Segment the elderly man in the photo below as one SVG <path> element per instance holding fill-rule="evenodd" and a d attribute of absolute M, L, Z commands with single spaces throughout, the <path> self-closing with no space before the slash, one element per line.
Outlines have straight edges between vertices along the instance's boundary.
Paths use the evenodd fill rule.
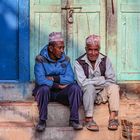
<path fill-rule="evenodd" d="M 94 105 L 95 101 L 98 101 L 98 103 L 109 101 L 109 107 L 110 113 L 109 120 L 108 129 L 113 130 L 117 130 L 118 126 L 118 120 L 117 116 L 119 109 L 119 86 L 116 84 L 115 75 L 112 65 L 108 57 L 100 53 L 100 37 L 96 35 L 91 35 L 86 38 L 86 48 L 85 46 L 86 53 L 78 58 L 76 61 L 74 69 L 75 69 L 76 76 L 78 83 L 81 87 L 84 93 L 83 98 L 83 102 L 85 113 L 85 120 L 87 129 L 93 131 L 99 131 L 99 128 L 93 118 Z"/>
<path fill-rule="evenodd" d="M 42 62 L 38 61 L 37 60 L 34 68 L 35 78 L 36 85 L 34 90 L 33 91 L 33 95 L 38 104 L 39 114 L 39 121 L 36 127 L 37 132 L 38 131 L 44 131 L 46 126 L 47 114 L 47 108 L 49 101 L 56 101 L 66 105 L 69 105 L 70 109 L 70 115 L 69 124 L 76 130 L 80 130 L 83 128 L 81 124 L 80 126 L 79 119 L 78 110 L 81 103 L 82 96 L 82 92 L 80 87 L 74 81 L 74 74 L 70 63 L 70 59 L 64 54 L 64 41 L 60 32 L 52 32 L 49 36 L 49 44 L 44 47 L 40 53 L 39 58 L 38 57 L 39 61 L 41 58 Z"/>

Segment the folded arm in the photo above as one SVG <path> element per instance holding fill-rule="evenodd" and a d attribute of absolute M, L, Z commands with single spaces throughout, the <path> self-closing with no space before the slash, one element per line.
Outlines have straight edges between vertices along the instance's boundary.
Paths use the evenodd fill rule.
<path fill-rule="evenodd" d="M 103 86 L 105 84 L 105 80 L 104 76 L 100 76 L 91 78 L 87 78 L 85 74 L 84 75 L 84 71 L 82 67 L 78 62 L 77 60 L 74 67 L 74 68 L 77 80 L 78 84 L 83 87 L 84 86 L 89 85 L 87 84 L 92 84 L 96 86 Z"/>

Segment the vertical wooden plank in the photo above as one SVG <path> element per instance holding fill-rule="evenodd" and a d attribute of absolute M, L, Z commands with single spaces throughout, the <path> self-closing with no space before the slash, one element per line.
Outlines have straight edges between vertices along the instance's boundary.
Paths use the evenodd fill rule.
<path fill-rule="evenodd" d="M 140 7 L 140 1 L 134 0 L 136 1 L 130 0 L 126 0 L 128 1 L 123 0 L 119 0 L 118 7 L 118 48 L 117 66 L 120 66 L 118 67 L 117 68 L 118 74 L 118 78 L 120 82 L 129 81 L 134 81 L 134 80 L 138 82 L 139 79 L 140 81 L 140 66 L 138 61 L 140 58 L 140 51 L 139 46 L 140 40 L 139 42 L 140 31 L 140 27 L 139 29 L 140 23 L 140 15 L 139 17 L 140 9 L 137 7 Z"/>
<path fill-rule="evenodd" d="M 100 20 L 100 24 L 98 25 L 100 25 L 100 29 L 101 43 L 101 52 L 104 54 L 106 54 L 106 1 L 104 0 L 100 0 L 100 8 L 101 6 L 100 13 L 100 17 L 99 15 Z"/>
<path fill-rule="evenodd" d="M 67 41 L 66 43 L 67 39 L 67 23 L 66 25 L 67 21 L 67 15 L 66 10 L 63 10 L 61 9 L 61 22 L 63 23 L 61 23 L 63 30 L 62 28 L 63 37 L 64 35 L 65 45 L 65 52 L 67 52 Z M 67 0 L 61 0 L 61 7 L 62 8 L 66 7 L 67 3 Z"/>
<path fill-rule="evenodd" d="M 19 78 L 20 82 L 24 82 L 29 81 L 29 0 L 24 1 L 20 0 L 19 1 Z"/>
<path fill-rule="evenodd" d="M 118 13 L 117 8 L 117 2 L 118 2 L 117 0 L 113 0 L 114 6 L 114 14 L 113 12 L 111 0 L 107 1 L 109 0 L 106 0 L 107 4 L 106 2 L 106 11 L 107 9 L 106 13 L 107 13 L 106 17 L 107 27 L 106 25 L 107 29 L 106 31 L 107 35 L 106 33 L 107 38 L 107 42 L 105 43 L 107 43 L 106 47 L 107 45 L 106 50 L 107 54 L 111 60 L 112 61 L 115 72 L 117 73 L 117 57 L 121 57 L 119 56 L 117 56 L 117 50 L 118 52 L 117 43 L 117 11 Z"/>

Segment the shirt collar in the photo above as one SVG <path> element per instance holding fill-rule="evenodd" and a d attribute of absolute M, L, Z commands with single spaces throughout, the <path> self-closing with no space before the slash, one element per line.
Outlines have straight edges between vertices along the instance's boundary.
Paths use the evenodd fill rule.
<path fill-rule="evenodd" d="M 96 61 L 95 66 L 96 67 L 102 60 L 103 57 L 104 59 L 104 55 L 103 55 L 100 53 Z M 87 57 L 87 53 L 84 57 L 83 56 L 81 60 L 85 60 L 86 63 L 92 67 L 91 63 L 90 62 Z"/>

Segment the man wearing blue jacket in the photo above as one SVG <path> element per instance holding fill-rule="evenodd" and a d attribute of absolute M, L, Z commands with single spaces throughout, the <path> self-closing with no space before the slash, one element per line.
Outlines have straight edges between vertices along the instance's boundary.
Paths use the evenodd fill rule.
<path fill-rule="evenodd" d="M 81 103 L 82 97 L 82 92 L 79 86 L 74 81 L 74 74 L 71 66 L 69 57 L 67 57 L 64 53 L 64 41 L 61 32 L 52 32 L 49 36 L 49 44 L 44 47 L 41 51 L 39 56 L 42 61 L 36 61 L 36 63 L 34 69 L 35 79 L 36 85 L 34 90 L 33 91 L 33 95 L 38 104 L 39 114 L 39 121 L 36 127 L 36 130 L 41 132 L 45 130 L 46 126 L 47 114 L 47 108 L 49 101 L 56 101 L 66 105 L 69 105 L 70 109 L 70 115 L 69 124 L 76 130 L 80 130 L 83 128 L 81 124 L 80 126 L 79 119 L 78 110 Z"/>

